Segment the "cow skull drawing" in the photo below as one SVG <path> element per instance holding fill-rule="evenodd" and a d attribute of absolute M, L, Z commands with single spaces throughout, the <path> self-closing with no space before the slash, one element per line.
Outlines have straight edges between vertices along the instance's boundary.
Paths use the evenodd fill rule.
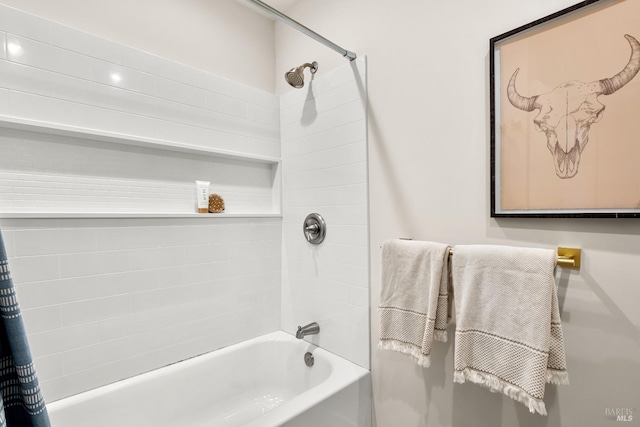
<path fill-rule="evenodd" d="M 612 94 L 630 82 L 640 70 L 640 42 L 630 35 L 624 35 L 631 47 L 631 57 L 624 69 L 613 77 L 588 83 L 573 81 L 562 83 L 550 92 L 530 97 L 521 96 L 516 89 L 515 83 L 519 68 L 511 76 L 507 89 L 507 95 L 510 102 L 513 106 L 524 111 L 530 112 L 537 109 L 539 112 L 534 120 L 535 129 L 540 132 L 544 132 L 547 139 L 547 146 L 554 159 L 555 171 L 558 177 L 564 179 L 573 177 L 577 174 L 581 155 L 589 140 L 589 131 L 592 124 L 598 122 L 603 116 L 605 105 L 601 104 L 597 98 L 601 95 L 608 95 Z M 564 138 L 558 138 L 559 131 Z"/>

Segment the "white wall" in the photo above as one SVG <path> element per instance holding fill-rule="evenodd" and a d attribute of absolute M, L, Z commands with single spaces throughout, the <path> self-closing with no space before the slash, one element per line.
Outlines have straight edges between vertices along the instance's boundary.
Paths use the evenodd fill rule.
<path fill-rule="evenodd" d="M 133 2 L 128 0 L 100 1 L 74 0 L 51 1 L 45 0 L 2 0 L 0 3 L 46 18 L 76 29 L 184 64 L 216 74 L 238 82 L 273 92 L 274 84 L 274 44 L 273 22 L 234 1 L 206 0 L 137 0 Z"/>
<path fill-rule="evenodd" d="M 227 214 L 274 213 L 273 174 L 272 165 L 245 161 L 230 162 L 210 156 L 198 156 L 172 151 L 155 150 L 69 137 L 0 128 L 0 214 L 80 213 L 145 214 L 188 214 L 196 211 L 195 180 L 211 181 L 210 192 L 223 195 Z"/>
<path fill-rule="evenodd" d="M 280 125 L 284 133 L 284 223 L 277 219 L 0 219 L 24 316 L 46 400 L 51 401 L 277 329 L 282 315 L 284 330 L 294 333 L 296 325 L 318 320 L 323 334 L 308 339 L 363 366 L 369 367 L 368 226 L 365 101 L 366 97 L 365 60 L 327 72 L 302 91 L 292 90 L 283 100 L 281 123 L 278 97 L 255 88 L 0 6 L 0 35 L 1 51 L 0 114 L 91 131 L 119 133 L 124 137 L 147 138 L 273 158 L 280 157 Z M 199 176 L 211 178 L 213 189 L 226 195 L 227 209 L 270 214 L 279 202 L 272 192 L 273 178 L 269 163 L 250 163 L 108 144 L 77 138 L 3 129 L 1 133 L 0 211 L 7 212 L 181 212 L 192 204 L 192 180 Z M 322 247 L 309 247 L 300 233 L 302 218 L 312 211 L 322 212 L 329 224 L 329 234 Z M 263 71 L 268 65 L 229 58 L 235 70 Z M 252 21 L 228 13 L 223 19 L 233 23 L 234 29 L 224 33 L 225 40 Z M 280 309 L 281 245 L 287 250 L 281 313 Z M 94 18 L 91 12 L 79 7 L 72 15 L 80 22 Z M 134 24 L 149 31 L 158 31 L 139 14 Z M 37 11 L 54 17 L 57 10 L 37 1 Z M 140 39 L 131 33 L 124 43 L 137 47 Z M 183 61 L 198 66 L 199 50 Z M 8 42 L 22 47 L 20 51 L 7 51 Z M 120 81 L 109 80 L 112 72 L 121 75 Z"/>
<path fill-rule="evenodd" d="M 275 95 L 2 6 L 0 6 L 0 113 L 4 121 L 39 121 L 39 132 L 0 128 L 0 223 L 8 250 L 15 284 L 45 400 L 52 401 L 226 346 L 280 328 L 281 220 L 277 218 L 228 218 L 212 216 L 187 217 L 195 211 L 195 179 L 211 180 L 211 191 L 223 193 L 228 213 L 273 214 L 280 198 L 274 194 L 274 162 L 250 162 L 210 156 L 205 150 L 222 150 L 275 159 L 280 157 L 279 102 Z M 145 148 L 85 139 L 80 133 L 52 135 L 47 126 L 76 128 L 87 134 L 109 132 L 122 140 L 152 141 Z M 204 149 L 200 155 L 152 148 L 156 141 Z M 54 219 L 61 213 L 119 214 L 119 219 Z M 178 214 L 175 219 L 130 218 L 151 213 Z M 24 219 L 33 213 L 47 219 Z M 115 72 L 122 78 L 116 81 L 109 77 Z M 21 219 L 6 219 L 17 214 Z"/>
<path fill-rule="evenodd" d="M 278 158 L 280 153 L 278 99 L 270 93 L 116 43 L 0 5 L 0 41 L 9 48 L 1 50 L 0 65 L 3 78 L 0 84 L 0 114 L 62 125 L 145 138 L 150 138 L 210 148 L 263 155 Z"/>
<path fill-rule="evenodd" d="M 297 326 L 313 322 L 319 323 L 321 330 L 319 335 L 309 336 L 308 340 L 365 368 L 369 368 L 369 324 L 367 158 L 366 131 L 366 65 L 363 58 L 351 64 L 344 63 L 338 69 L 320 71 L 312 81 L 309 77 L 309 70 L 305 71 L 306 83 L 303 89 L 292 89 L 281 97 L 281 116 L 283 187 L 283 235 L 282 330 L 295 334 Z M 305 240 L 302 230 L 303 220 L 312 212 L 321 213 L 327 224 L 327 236 L 320 245 L 311 245 Z"/>
<path fill-rule="evenodd" d="M 40 383 L 47 402 L 101 386 L 279 329 L 281 219 L 110 219 L 65 219 L 35 220 L 1 219 L 0 224 L 8 250 L 11 269 Z"/>
<path fill-rule="evenodd" d="M 640 259 L 640 227 L 635 220 L 493 220 L 489 218 L 489 148 L 488 39 L 569 5 L 574 1 L 516 0 L 438 2 L 367 0 L 305 0 L 288 9 L 288 14 L 345 48 L 368 56 L 369 118 L 372 311 L 372 365 L 375 425 L 382 427 L 413 426 L 606 426 L 605 408 L 621 407 L 637 408 L 640 400 L 640 310 L 636 307 L 640 296 L 636 267 Z M 376 310 L 380 291 L 380 253 L 377 246 L 386 239 L 400 236 L 442 241 L 454 244 L 487 243 L 553 248 L 559 245 L 582 247 L 585 260 L 580 272 L 561 271 L 558 281 L 571 385 L 567 387 L 548 386 L 546 398 L 549 417 L 531 416 L 523 405 L 472 384 L 453 385 L 453 344 L 437 346 L 430 369 L 419 368 L 402 355 L 375 349 L 378 333 Z M 318 60 L 321 72 L 345 63 L 339 55 L 279 23 L 276 27 L 276 70 L 285 70 L 306 61 Z M 277 79 L 278 90 L 283 92 L 286 82 Z"/>

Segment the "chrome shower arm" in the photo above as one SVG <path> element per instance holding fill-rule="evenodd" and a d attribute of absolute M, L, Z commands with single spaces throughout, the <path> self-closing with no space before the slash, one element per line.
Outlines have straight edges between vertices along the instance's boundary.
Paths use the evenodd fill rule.
<path fill-rule="evenodd" d="M 318 69 L 318 63 L 314 61 L 313 63 L 305 63 L 300 66 L 304 68 L 305 67 L 310 68 L 311 73 L 314 74 Z"/>
<path fill-rule="evenodd" d="M 347 50 L 337 45 L 329 40 L 303 25 L 284 14 L 267 4 L 259 0 L 246 0 L 263 11 L 295 29 L 303 33 L 337 52 L 352 62 L 357 57 L 355 53 Z"/>

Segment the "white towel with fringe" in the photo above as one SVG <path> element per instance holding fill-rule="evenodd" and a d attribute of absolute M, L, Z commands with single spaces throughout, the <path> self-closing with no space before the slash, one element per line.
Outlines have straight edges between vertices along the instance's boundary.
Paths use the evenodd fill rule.
<path fill-rule="evenodd" d="M 450 246 L 441 243 L 418 241 L 396 240 L 384 242 L 382 252 L 382 283 L 379 309 L 380 331 L 378 348 L 388 350 L 392 350 L 407 354 L 420 366 L 426 367 L 430 366 L 430 356 L 433 340 L 447 342 L 446 327 L 450 318 L 448 309 L 449 273 L 448 259 Z"/>
<path fill-rule="evenodd" d="M 532 413 L 547 414 L 543 400 L 546 383 L 568 384 L 564 345 L 554 275 L 556 256 L 553 250 L 484 245 L 455 246 L 455 254 L 452 261 L 452 277 L 455 294 L 456 323 L 455 344 L 454 381 L 458 383 L 469 381 L 485 386 L 494 392 L 500 392 L 526 405 Z"/>

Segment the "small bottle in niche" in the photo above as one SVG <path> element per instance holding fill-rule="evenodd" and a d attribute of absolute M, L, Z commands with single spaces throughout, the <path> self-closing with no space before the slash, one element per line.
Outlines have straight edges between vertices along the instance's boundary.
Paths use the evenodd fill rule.
<path fill-rule="evenodd" d="M 211 213 L 219 213 L 224 212 L 225 208 L 225 204 L 223 199 L 220 195 L 216 194 L 210 194 L 208 200 L 208 211 Z"/>
<path fill-rule="evenodd" d="M 208 203 L 209 189 L 210 181 L 196 181 L 197 197 L 197 201 L 198 213 L 208 213 Z"/>

